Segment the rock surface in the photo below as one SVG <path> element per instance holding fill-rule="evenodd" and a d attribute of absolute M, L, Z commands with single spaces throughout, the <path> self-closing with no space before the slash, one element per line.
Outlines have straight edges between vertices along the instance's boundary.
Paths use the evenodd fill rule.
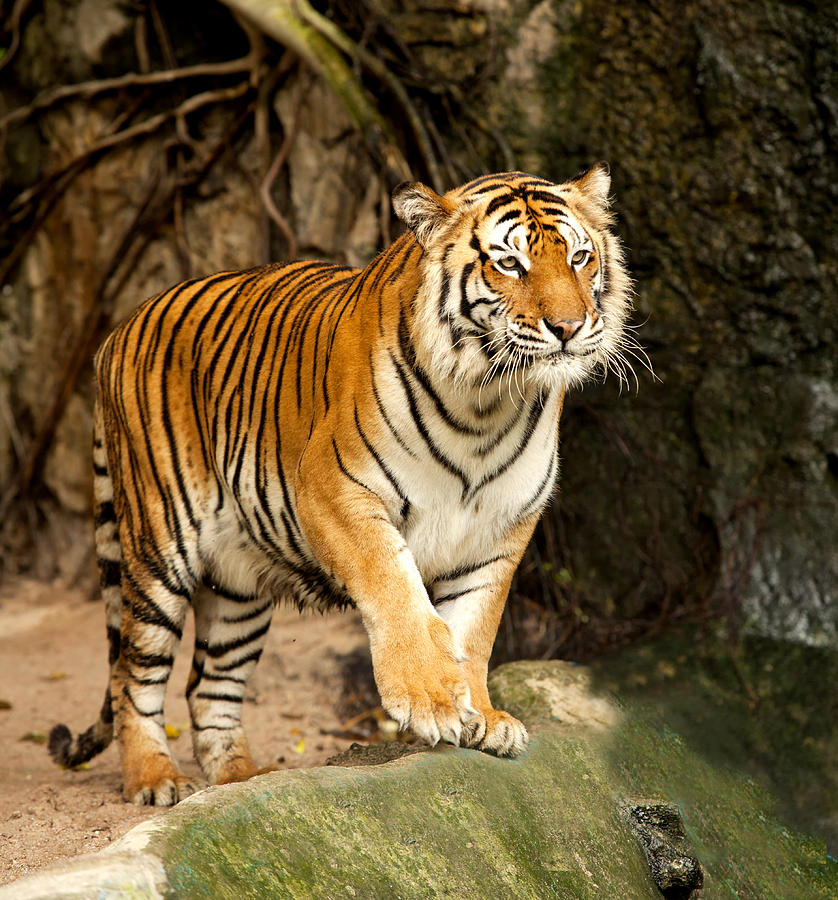
<path fill-rule="evenodd" d="M 684 4 L 610 3 L 605 0 L 555 0 L 536 5 L 522 30 L 531 52 L 510 51 L 497 91 L 489 92 L 490 111 L 526 166 L 557 179 L 601 157 L 611 162 L 618 220 L 637 285 L 641 342 L 648 351 L 661 383 L 641 374 L 639 396 L 618 396 L 614 386 L 594 387 L 571 397 L 563 420 L 563 489 L 557 514 L 568 587 L 596 609 L 629 617 L 660 603 L 702 602 L 710 595 L 727 609 L 743 607 L 745 624 L 755 633 L 838 647 L 838 543 L 832 538 L 838 528 L 838 375 L 835 346 L 838 311 L 838 156 L 838 72 L 834 52 L 838 31 L 838 7 L 777 2 L 694 0 Z"/>
<path fill-rule="evenodd" d="M 526 720 L 533 738 L 529 754 L 518 760 L 502 760 L 474 751 L 442 747 L 376 766 L 334 767 L 273 773 L 242 784 L 209 789 L 183 802 L 165 816 L 137 827 L 109 851 L 0 890 L 3 899 L 94 896 L 91 883 L 124 891 L 119 896 L 198 898 L 290 897 L 511 898 L 661 897 L 647 858 L 669 873 L 667 896 L 834 896 L 838 886 L 838 865 L 827 859 L 824 846 L 783 826 L 771 813 L 771 800 L 751 782 L 704 761 L 673 731 L 662 730 L 640 713 L 592 690 L 589 671 L 560 661 L 505 665 L 491 676 L 495 701 Z M 662 806 L 680 811 L 681 822 L 667 840 L 650 851 L 633 832 L 628 810 L 642 808 L 645 827 L 662 830 L 660 816 L 648 818 Z M 673 879 L 672 847 L 680 841 L 687 848 L 679 857 L 700 864 L 704 886 L 697 890 Z"/>

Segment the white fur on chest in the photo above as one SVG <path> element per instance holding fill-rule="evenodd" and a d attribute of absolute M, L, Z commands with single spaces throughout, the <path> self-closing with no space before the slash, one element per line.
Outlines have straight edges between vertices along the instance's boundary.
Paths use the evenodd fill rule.
<path fill-rule="evenodd" d="M 415 439 L 411 442 L 414 458 L 396 448 L 398 463 L 393 469 L 410 501 L 410 513 L 399 526 L 426 584 L 444 574 L 495 555 L 498 543 L 519 518 L 523 510 L 556 465 L 558 418 L 558 401 L 546 404 L 524 449 L 500 474 L 496 474 L 514 455 L 524 436 L 526 417 L 488 455 L 476 457 L 473 449 L 483 441 L 471 437 L 455 436 L 438 423 L 431 436 L 445 455 L 465 476 L 466 484 L 437 460 L 425 444 Z M 546 487 L 539 508 L 550 497 L 550 486 Z M 411 423 L 396 421 L 407 434 Z"/>

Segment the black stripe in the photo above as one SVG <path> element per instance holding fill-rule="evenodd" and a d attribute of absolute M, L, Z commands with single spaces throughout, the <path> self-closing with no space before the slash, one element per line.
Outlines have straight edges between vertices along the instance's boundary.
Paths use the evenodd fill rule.
<path fill-rule="evenodd" d="M 201 691 L 193 696 L 200 699 L 215 700 L 240 704 L 243 702 L 243 698 L 239 695 L 223 693 L 214 693 Z"/>
<path fill-rule="evenodd" d="M 235 624 L 251 620 L 261 615 L 271 608 L 272 604 L 272 601 L 268 603 L 254 609 L 254 610 L 235 616 L 221 616 L 220 620 L 225 623 L 231 624 Z"/>
<path fill-rule="evenodd" d="M 388 414 L 378 391 L 375 377 L 375 373 L 372 358 L 372 350 L 370 350 L 370 368 L 371 384 L 375 401 L 378 409 L 386 425 L 401 448 L 411 457 L 418 458 L 413 449 L 409 446 L 397 431 Z"/>
<path fill-rule="evenodd" d="M 164 675 L 156 677 L 139 677 L 132 674 L 131 677 L 132 682 L 144 686 L 164 685 L 168 682 L 169 674 L 167 671 Z"/>
<path fill-rule="evenodd" d="M 515 195 L 507 191 L 492 199 L 489 203 L 484 214 L 487 218 L 502 207 L 514 202 L 517 199 Z"/>
<path fill-rule="evenodd" d="M 119 657 L 120 653 L 121 639 L 120 629 L 112 625 L 107 625 L 106 630 L 108 641 L 108 655 L 109 665 L 113 665 Z"/>
<path fill-rule="evenodd" d="M 116 513 L 112 501 L 104 501 L 96 505 L 94 519 L 94 526 L 97 528 L 107 523 L 116 522 Z"/>
<path fill-rule="evenodd" d="M 415 240 L 411 232 L 406 232 L 402 239 L 405 243 L 401 248 L 399 245 L 402 241 L 397 241 L 393 246 L 393 250 L 398 250 L 394 257 L 397 261 L 397 265 L 387 275 L 384 281 L 384 285 L 392 284 L 399 280 L 405 268 L 408 264 L 413 254 L 418 251 L 421 256 L 422 248 Z"/>
<path fill-rule="evenodd" d="M 463 493 L 468 493 L 469 483 L 466 474 L 452 463 L 433 442 L 419 410 L 416 401 L 408 376 L 404 371 L 401 364 L 391 351 L 387 351 L 395 368 L 404 391 L 415 427 L 426 445 L 433 458 L 448 471 L 459 479 L 463 486 Z"/>
<path fill-rule="evenodd" d="M 445 573 L 434 578 L 432 583 L 434 584 L 445 581 L 451 581 L 473 573 L 487 566 L 504 559 L 509 559 L 504 555 L 499 555 L 477 563 L 462 565 L 449 572 Z"/>
<path fill-rule="evenodd" d="M 548 485 L 555 481 L 558 469 L 557 462 L 558 454 L 555 449 L 546 475 L 529 501 L 522 507 L 517 516 L 518 521 L 523 519 L 537 504 Z"/>
<path fill-rule="evenodd" d="M 443 421 L 453 430 L 461 434 L 481 437 L 486 435 L 486 431 L 474 428 L 462 422 L 449 411 L 442 399 L 436 392 L 427 374 L 416 359 L 407 331 L 406 321 L 402 315 L 399 325 L 399 338 L 403 356 L 411 374 L 415 377 L 433 404 Z"/>
<path fill-rule="evenodd" d="M 461 590 L 448 593 L 438 597 L 434 597 L 433 604 L 437 605 L 448 601 L 457 599 L 465 595 L 493 586 L 495 584 L 490 582 L 491 583 L 484 583 L 471 587 L 465 588 Z"/>
<path fill-rule="evenodd" d="M 491 439 L 480 446 L 475 452 L 478 457 L 485 457 L 501 443 L 510 433 L 520 420 L 523 414 L 525 407 L 523 403 L 519 406 L 516 406 L 514 411 L 508 422 L 501 427 Z"/>
<path fill-rule="evenodd" d="M 362 481 L 355 476 L 348 470 L 343 461 L 333 436 L 331 441 L 335 457 L 340 471 L 346 478 L 359 486 L 380 500 L 381 499 L 378 494 Z"/>
<path fill-rule="evenodd" d="M 442 282 L 437 304 L 439 322 L 444 323 L 450 322 L 450 318 L 446 309 L 450 286 L 451 276 L 448 270 L 447 265 L 449 253 L 453 250 L 454 244 L 448 244 L 445 249 L 441 260 L 442 276 Z"/>
<path fill-rule="evenodd" d="M 237 676 L 224 674 L 224 675 L 206 671 L 201 671 L 200 680 L 219 681 L 227 681 L 244 685 L 247 683 L 247 679 Z"/>
<path fill-rule="evenodd" d="M 528 190 L 526 193 L 526 198 L 527 202 L 534 201 L 540 203 L 556 203 L 566 205 L 563 200 L 554 193 L 543 190 Z"/>
<path fill-rule="evenodd" d="M 133 619 L 137 622 L 162 628 L 174 634 L 179 640 L 182 636 L 182 628 L 175 623 L 155 602 L 148 597 L 139 593 L 134 585 L 132 591 L 124 598 Z"/>
<path fill-rule="evenodd" d="M 508 221 L 515 219 L 519 219 L 521 213 L 518 209 L 514 209 L 506 212 L 495 222 L 495 227 L 496 227 Z M 516 225 L 521 223 L 517 222 Z"/>
<path fill-rule="evenodd" d="M 476 234 L 472 232 L 472 236 L 470 240 L 470 247 L 477 252 L 481 265 L 484 265 L 490 261 L 490 257 L 483 249 Z M 502 250 L 506 248 L 498 248 Z"/>
<path fill-rule="evenodd" d="M 99 569 L 100 579 L 100 588 L 106 588 L 121 586 L 121 566 L 120 562 L 101 557 L 97 557 L 97 565 Z"/>
<path fill-rule="evenodd" d="M 475 267 L 476 263 L 472 262 L 465 265 L 461 271 L 460 284 L 460 313 L 463 317 L 471 322 L 479 329 L 481 325 L 472 317 L 472 308 L 467 299 L 467 286 L 468 280 Z"/>
<path fill-rule="evenodd" d="M 474 497 L 481 489 L 504 473 L 512 465 L 519 459 L 526 449 L 529 442 L 536 430 L 549 399 L 549 395 L 543 398 L 543 402 L 539 402 L 542 398 L 538 397 L 531 408 L 525 425 L 523 434 L 512 454 L 494 470 L 483 477 L 479 483 L 474 487 L 470 496 Z"/>
<path fill-rule="evenodd" d="M 127 684 L 123 685 L 123 696 L 127 697 L 135 711 L 141 716 L 151 718 L 162 715 L 163 711 L 163 707 L 148 711 L 142 710 L 137 704 L 133 697 Z"/>
<path fill-rule="evenodd" d="M 206 651 L 209 657 L 215 659 L 224 655 L 233 650 L 238 649 L 248 644 L 256 641 L 267 633 L 270 627 L 270 622 L 268 622 L 248 634 L 222 644 L 208 645 Z M 214 667 L 220 670 L 224 669 L 218 665 Z"/>
<path fill-rule="evenodd" d="M 495 174 L 488 174 L 475 179 L 463 186 L 463 190 L 466 195 L 473 193 L 480 194 L 498 187 L 503 187 L 507 185 L 507 181 L 503 175 Z M 484 186 L 482 191 L 475 190 L 478 186 Z M 485 188 L 486 182 L 492 182 L 489 186 Z M 516 173 L 509 173 L 510 175 Z"/>
<path fill-rule="evenodd" d="M 122 648 L 122 657 L 129 663 L 144 668 L 151 668 L 161 666 L 171 667 L 173 663 L 173 658 L 171 655 L 159 654 L 152 654 L 141 652 L 130 640 L 125 642 Z"/>
<path fill-rule="evenodd" d="M 230 663 L 222 664 L 215 663 L 214 668 L 220 672 L 226 672 L 231 671 L 253 661 L 258 661 L 262 653 L 262 647 L 258 647 L 246 655 Z"/>
<path fill-rule="evenodd" d="M 179 450 L 179 442 L 175 437 L 175 431 L 171 415 L 169 400 L 171 393 L 168 388 L 169 377 L 173 369 L 172 360 L 179 333 L 192 310 L 203 296 L 218 284 L 231 278 L 238 279 L 238 274 L 224 274 L 206 279 L 178 311 L 175 319 L 171 324 L 171 332 L 164 351 L 162 367 L 160 371 L 160 391 L 163 427 L 167 440 L 177 487 L 181 502 L 192 529 L 197 528 L 198 522 L 183 474 Z M 173 532 L 177 542 L 180 557 L 188 571 L 186 544 L 178 521 L 179 517 L 176 513 L 172 515 L 177 525 Z M 173 312 L 172 305 L 168 304 L 158 319 L 158 326 L 162 331 L 162 324 L 168 313 Z M 154 460 L 154 454 L 149 451 L 149 458 Z"/>
<path fill-rule="evenodd" d="M 387 466 L 380 455 L 368 439 L 359 421 L 357 405 L 354 408 L 354 421 L 359 434 L 367 450 L 373 457 L 381 470 L 390 483 L 402 502 L 400 513 L 402 520 L 406 519 L 409 514 L 411 505 L 408 497 L 395 476 Z"/>

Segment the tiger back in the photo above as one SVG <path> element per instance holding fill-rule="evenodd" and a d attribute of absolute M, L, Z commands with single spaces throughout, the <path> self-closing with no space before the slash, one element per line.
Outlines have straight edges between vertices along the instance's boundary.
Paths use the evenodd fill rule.
<path fill-rule="evenodd" d="M 61 724 L 50 735 L 50 752 L 63 765 L 78 765 L 105 747 L 116 733 L 121 755 L 124 797 L 135 802 L 169 805 L 197 788 L 176 768 L 167 746 L 162 714 L 166 685 L 190 604 L 195 611 L 196 641 L 187 690 L 195 755 L 211 784 L 240 780 L 257 773 L 240 720 L 245 686 L 263 648 L 275 602 L 357 607 L 369 635 L 374 673 L 384 708 L 398 723 L 433 744 L 440 740 L 504 755 L 521 754 L 529 741 L 524 724 L 491 704 L 486 687 L 488 662 L 512 577 L 558 475 L 558 422 L 566 390 L 601 371 L 621 368 L 630 287 L 608 209 L 609 174 L 602 165 L 561 186 L 521 173 L 486 176 L 441 196 L 417 182 L 397 187 L 393 205 L 410 230 L 362 270 L 305 261 L 188 281 L 146 302 L 108 337 L 96 359 L 97 393 L 94 442 L 96 542 L 110 647 L 111 679 L 98 722 L 77 737 Z"/>

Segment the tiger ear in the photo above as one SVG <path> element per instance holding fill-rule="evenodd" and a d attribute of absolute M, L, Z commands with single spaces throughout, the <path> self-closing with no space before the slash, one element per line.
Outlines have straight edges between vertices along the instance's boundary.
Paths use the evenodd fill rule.
<path fill-rule="evenodd" d="M 420 182 L 403 182 L 394 189 L 392 195 L 393 206 L 397 215 L 414 233 L 419 244 L 425 249 L 436 230 L 446 222 L 453 210 L 451 204 L 428 187 Z"/>
<path fill-rule="evenodd" d="M 571 179 L 573 185 L 590 199 L 604 206 L 609 206 L 609 192 L 611 184 L 610 170 L 607 162 L 598 162 L 597 164 Z"/>

